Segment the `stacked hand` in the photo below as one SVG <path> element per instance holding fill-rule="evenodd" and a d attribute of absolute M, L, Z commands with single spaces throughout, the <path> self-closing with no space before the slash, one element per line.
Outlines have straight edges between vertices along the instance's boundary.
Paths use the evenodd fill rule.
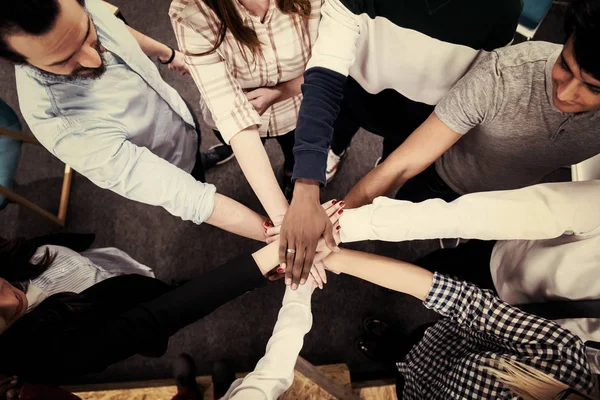
<path fill-rule="evenodd" d="M 323 204 L 319 207 L 321 212 L 325 214 L 328 219 L 330 229 L 329 234 L 325 235 L 329 240 L 329 244 L 325 239 L 321 238 L 317 243 L 315 251 L 311 253 L 311 263 L 301 263 L 297 250 L 292 247 L 284 247 L 280 245 L 280 255 L 283 253 L 287 262 L 281 265 L 278 271 L 281 273 L 285 272 L 287 285 L 292 285 L 292 289 L 297 288 L 298 282 L 303 285 L 310 275 L 322 290 L 324 283 L 327 283 L 327 277 L 323 265 L 317 262 L 323 259 L 333 251 L 338 251 L 339 236 L 338 232 L 340 228 L 338 221 L 343 212 L 344 202 L 337 202 L 335 199 Z M 265 228 L 266 242 L 271 243 L 279 239 L 279 235 L 282 228 L 281 224 L 285 216 L 281 216 L 265 223 Z M 311 265 L 314 260 L 315 264 Z"/>

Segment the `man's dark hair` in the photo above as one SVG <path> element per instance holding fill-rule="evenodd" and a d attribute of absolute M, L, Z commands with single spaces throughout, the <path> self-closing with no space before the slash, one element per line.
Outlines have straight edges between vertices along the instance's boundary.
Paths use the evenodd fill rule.
<path fill-rule="evenodd" d="M 0 57 L 19 64 L 25 63 L 26 59 L 21 55 L 10 48 L 6 41 L 6 37 L 12 34 L 23 33 L 36 36 L 42 35 L 50 31 L 54 26 L 60 12 L 60 5 L 58 0 L 8 0 L 3 2 L 0 17 Z M 77 0 L 78 3 L 84 6 L 86 0 Z"/>
<path fill-rule="evenodd" d="M 567 7 L 565 19 L 565 31 L 568 38 L 573 37 L 573 51 L 575 59 L 580 69 L 591 75 L 596 79 L 600 79 L 600 49 L 599 45 L 600 35 L 600 0 L 572 0 Z"/>

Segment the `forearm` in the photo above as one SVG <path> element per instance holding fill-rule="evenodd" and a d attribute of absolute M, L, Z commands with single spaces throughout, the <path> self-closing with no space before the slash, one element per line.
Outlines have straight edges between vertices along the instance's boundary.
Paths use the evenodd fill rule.
<path fill-rule="evenodd" d="M 286 82 L 282 82 L 274 87 L 279 90 L 280 94 L 276 102 L 280 102 L 301 94 L 301 87 L 304 82 L 304 77 L 305 76 L 301 75 L 298 77 L 290 80 Z"/>
<path fill-rule="evenodd" d="M 287 288 L 282 307 L 279 313 L 277 322 L 274 328 L 272 336 L 267 345 L 266 353 L 256 366 L 253 372 L 247 375 L 239 386 L 230 391 L 229 395 L 224 398 L 239 399 L 264 399 L 277 398 L 292 385 L 294 374 L 294 367 L 303 343 L 304 335 L 309 332 L 312 324 L 312 317 L 310 303 L 311 296 L 313 289 L 312 285 L 303 285 L 295 291 Z"/>
<path fill-rule="evenodd" d="M 128 26 L 127 25 L 128 30 L 136 40 L 144 53 L 149 57 L 157 57 L 163 60 L 167 60 L 171 57 L 172 51 L 168 46 L 151 38 Z"/>
<path fill-rule="evenodd" d="M 368 174 L 348 193 L 345 200 L 348 208 L 353 208 L 371 203 L 375 198 L 398 190 L 405 182 L 423 171 L 434 162 L 457 141 L 461 138 L 460 134 L 452 130 L 439 119 L 433 112 L 406 140 L 403 144 L 396 149 L 387 159 Z"/>
<path fill-rule="evenodd" d="M 250 128 L 242 131 L 236 135 L 231 139 L 230 143 L 242 170 L 250 185 L 267 213 L 271 219 L 282 216 L 287 212 L 288 204 L 280 188 L 265 150 L 259 136 L 258 131 L 254 128 Z"/>
<path fill-rule="evenodd" d="M 433 280 L 433 273 L 412 264 L 372 254 L 343 249 L 338 253 L 333 253 L 324 260 L 328 269 L 354 276 L 386 288 L 411 295 L 423 301 L 426 299 L 431 287 Z"/>
<path fill-rule="evenodd" d="M 278 253 L 279 244 L 279 240 L 277 240 L 269 245 L 263 247 L 259 250 L 253 253 L 252 256 L 258 267 L 264 276 L 279 264 Z"/>
<path fill-rule="evenodd" d="M 373 204 L 345 212 L 340 221 L 342 241 L 375 240 L 396 241 L 447 238 L 458 238 L 488 240 L 537 240 L 554 238 L 568 232 L 579 234 L 585 234 L 600 227 L 600 217 L 596 211 L 595 201 L 600 195 L 600 181 L 541 184 L 516 190 L 474 193 L 463 196 L 449 204 L 439 199 L 433 199 L 418 203 L 381 198 L 375 200 Z"/>
<path fill-rule="evenodd" d="M 212 213 L 206 223 L 235 234 L 260 241 L 264 241 L 264 227 L 263 229 L 264 218 L 252 210 L 232 199 L 217 193 L 214 199 L 214 208 Z"/>
<path fill-rule="evenodd" d="M 347 194 L 344 200 L 346 204 L 347 209 L 357 208 L 372 203 L 374 199 L 380 196 L 392 195 L 396 191 L 401 188 L 404 183 L 414 175 L 405 168 L 396 169 L 389 163 L 384 162 L 371 171 L 366 175 L 356 184 L 352 188 Z"/>

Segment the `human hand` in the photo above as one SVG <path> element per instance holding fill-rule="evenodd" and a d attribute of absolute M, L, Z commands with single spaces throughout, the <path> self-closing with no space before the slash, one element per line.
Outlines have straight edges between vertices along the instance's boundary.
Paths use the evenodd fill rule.
<path fill-rule="evenodd" d="M 276 103 L 279 98 L 281 94 L 280 90 L 274 87 L 270 88 L 266 87 L 256 89 L 246 92 L 246 96 L 259 115 L 263 115 L 266 110 Z"/>
<path fill-rule="evenodd" d="M 278 240 L 281 227 L 285 215 L 279 215 L 281 216 L 274 217 L 273 220 L 268 220 L 263 224 L 265 237 L 265 240 L 267 244 L 273 243 L 274 241 Z"/>
<path fill-rule="evenodd" d="M 266 243 L 269 244 L 279 239 L 280 234 L 283 221 L 285 214 L 277 217 L 272 220 L 266 220 L 263 226 L 265 230 Z M 333 225 L 339 218 L 337 218 L 334 220 L 331 219 L 331 213 L 327 211 L 338 202 L 335 200 L 331 200 L 321 205 L 328 214 Z M 345 202 L 343 201 L 339 203 L 338 207 L 341 208 L 345 207 Z M 319 241 L 320 244 L 325 242 Z M 335 232 L 335 225 L 334 230 Z"/>
<path fill-rule="evenodd" d="M 297 181 L 294 197 L 286 215 L 281 229 L 279 255 L 281 267 L 285 269 L 286 285 L 292 285 L 292 289 L 296 289 L 298 284 L 304 284 L 310 272 L 318 243 L 320 238 L 324 237 L 326 245 L 331 251 L 338 251 L 332 232 L 333 226 L 326 211 L 318 202 L 318 186 L 311 188 L 312 183 Z M 329 211 L 333 213 L 339 212 L 340 206 L 337 202 Z M 308 188 L 301 188 L 305 184 Z M 310 192 L 316 188 L 316 192 Z"/>
<path fill-rule="evenodd" d="M 5 399 L 10 400 L 19 398 L 18 377 L 14 376 L 0 376 L 0 399 Z"/>
<path fill-rule="evenodd" d="M 185 75 L 189 73 L 189 68 L 185 60 L 185 56 L 180 52 L 176 50 L 175 51 L 175 56 L 171 63 L 168 64 L 168 69 L 172 71 L 179 72 L 181 75 Z M 163 60 L 161 59 L 163 62 L 169 60 Z"/>

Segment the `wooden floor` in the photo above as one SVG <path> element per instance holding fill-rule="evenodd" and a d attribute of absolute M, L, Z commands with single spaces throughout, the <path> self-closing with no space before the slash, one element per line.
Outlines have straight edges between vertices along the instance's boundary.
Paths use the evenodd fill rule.
<path fill-rule="evenodd" d="M 67 388 L 85 400 L 170 400 L 177 391 L 171 379 L 163 381 L 139 382 L 88 386 L 84 388 L 79 387 Z M 332 400 L 336 398 L 296 370 L 293 386 L 281 396 L 281 400 Z M 369 400 L 397 400 L 395 393 L 395 386 L 388 382 L 379 382 L 371 384 L 365 383 L 353 388 L 353 392 L 362 399 Z M 316 368 L 334 381 L 347 387 L 351 386 L 349 370 L 345 364 L 336 364 L 318 367 Z M 197 383 L 205 389 L 204 400 L 214 400 L 211 378 L 207 376 L 197 378 Z M 243 377 L 244 373 L 237 376 Z"/>

